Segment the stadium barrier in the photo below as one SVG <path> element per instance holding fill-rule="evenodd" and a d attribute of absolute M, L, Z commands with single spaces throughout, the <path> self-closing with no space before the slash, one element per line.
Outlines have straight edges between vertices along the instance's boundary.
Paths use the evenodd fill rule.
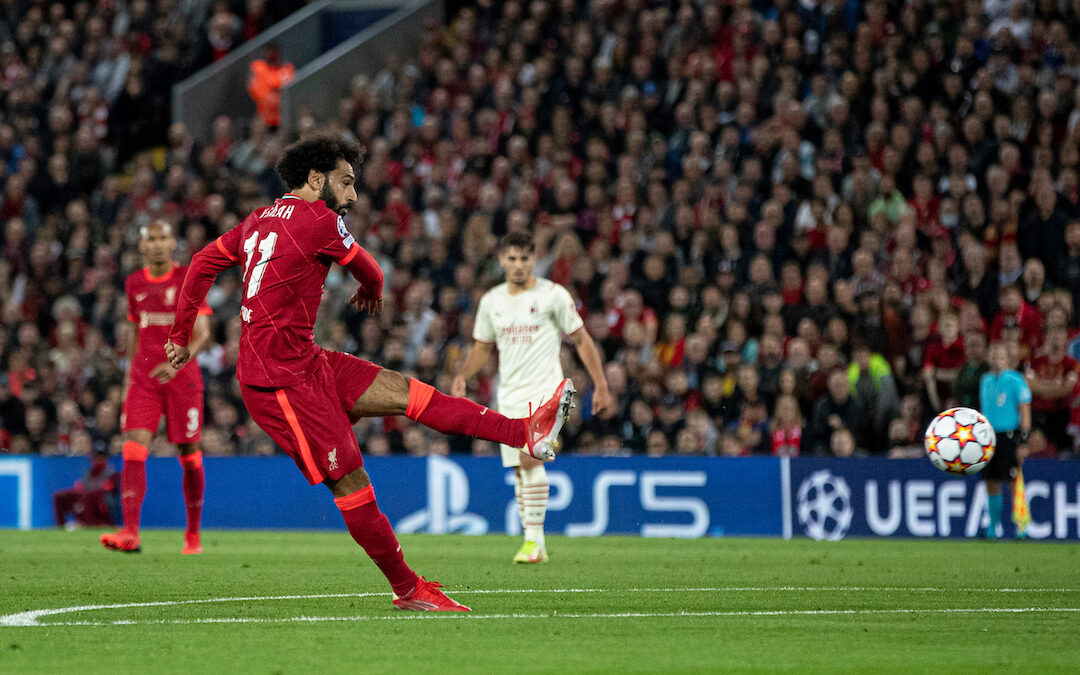
<path fill-rule="evenodd" d="M 984 484 L 973 477 L 953 477 L 936 470 L 925 460 L 778 458 L 633 457 L 615 458 L 567 456 L 547 468 L 551 490 L 547 521 L 548 532 L 577 536 L 628 534 L 657 537 L 750 536 L 837 540 L 847 536 L 975 537 L 987 519 Z M 521 532 L 510 472 L 496 457 L 373 457 L 365 459 L 381 507 L 399 532 L 464 533 Z M 204 527 L 237 529 L 343 529 L 342 519 L 324 487 L 309 487 L 288 457 L 207 458 Z M 0 528 L 53 527 L 51 497 L 54 491 L 69 487 L 89 466 L 86 458 L 7 456 L 0 459 Z M 1029 460 L 1024 467 L 1032 518 L 1028 533 L 1032 539 L 1080 540 L 1080 462 Z M 148 490 L 142 518 L 145 527 L 176 528 L 184 526 L 180 465 L 174 458 L 151 458 L 147 464 Z"/>
<path fill-rule="evenodd" d="M 354 44 L 356 34 L 365 33 L 388 17 L 410 10 L 414 3 L 400 0 L 318 0 L 292 14 L 228 53 L 218 61 L 202 69 L 171 88 L 171 116 L 173 122 L 184 122 L 200 145 L 212 142 L 212 121 L 223 114 L 234 120 L 245 120 L 255 115 L 255 104 L 246 90 L 252 61 L 262 57 L 266 46 L 274 42 L 281 47 L 283 60 L 292 63 L 299 73 L 315 61 L 323 61 L 327 52 L 336 50 L 343 43 Z M 346 88 L 331 92 L 336 111 L 337 99 L 347 95 L 350 91 Z M 385 60 L 380 60 L 371 67 L 381 68 Z"/>
<path fill-rule="evenodd" d="M 338 111 L 339 100 L 351 94 L 353 80 L 358 74 L 373 78 L 386 64 L 388 55 L 394 51 L 408 63 L 408 51 L 421 43 L 424 21 L 442 22 L 444 12 L 442 0 L 412 0 L 398 3 L 394 12 L 387 12 L 361 30 L 359 23 L 354 27 L 352 36 L 331 48 L 327 47 L 320 55 L 297 69 L 293 78 L 281 91 L 281 127 L 290 132 L 296 131 L 299 118 L 304 108 L 314 111 Z"/>

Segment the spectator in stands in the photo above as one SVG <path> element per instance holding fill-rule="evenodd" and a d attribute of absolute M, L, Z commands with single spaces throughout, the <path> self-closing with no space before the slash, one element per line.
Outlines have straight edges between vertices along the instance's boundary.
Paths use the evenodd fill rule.
<path fill-rule="evenodd" d="M 832 437 L 838 431 L 847 431 L 852 438 L 851 445 L 854 451 L 854 437 L 862 435 L 866 418 L 866 411 L 857 399 L 852 395 L 848 375 L 843 369 L 835 369 L 828 376 L 828 394 L 816 402 L 807 435 L 808 447 L 815 455 L 834 453 Z"/>
<path fill-rule="evenodd" d="M 650 431 L 647 438 L 646 453 L 648 457 L 658 457 L 668 454 L 670 447 L 665 433 L 659 429 L 655 429 Z"/>
<path fill-rule="evenodd" d="M 829 452 L 833 457 L 844 458 L 849 458 L 857 454 L 864 454 L 856 443 L 854 435 L 848 428 L 839 428 L 830 432 L 829 439 Z"/>
<path fill-rule="evenodd" d="M 1032 427 L 1043 431 L 1049 443 L 1059 449 L 1069 447 L 1071 444 L 1066 432 L 1070 416 L 1070 408 L 1076 398 L 1078 385 L 1080 381 L 1080 364 L 1066 353 L 1069 332 L 1063 327 L 1054 327 L 1047 332 L 1044 350 L 1030 361 L 1024 376 L 1032 392 Z"/>
<path fill-rule="evenodd" d="M 906 422 L 901 417 L 891 421 L 888 428 L 889 445 L 887 457 L 891 459 L 916 459 L 922 457 L 925 451 L 920 439 L 914 439 L 909 432 Z"/>
<path fill-rule="evenodd" d="M 776 456 L 796 456 L 800 454 L 803 426 L 803 418 L 796 398 L 790 394 L 783 394 L 777 399 L 770 425 L 770 437 L 772 454 Z"/>
<path fill-rule="evenodd" d="M 1070 292 L 1072 296 L 1072 313 L 1075 317 L 1080 311 L 1080 220 L 1071 220 L 1066 226 L 1064 246 L 1056 249 L 1056 254 L 1053 258 L 1053 278 L 1055 283 Z"/>
<path fill-rule="evenodd" d="M 872 351 L 869 345 L 862 343 L 857 343 L 853 350 L 853 358 L 847 372 L 848 380 L 853 396 L 865 412 L 867 418 L 864 423 L 865 434 L 864 447 L 873 448 L 885 447 L 885 435 L 888 423 L 899 412 L 899 399 L 896 385 L 887 362 L 881 354 Z"/>
<path fill-rule="evenodd" d="M 1041 429 L 1033 428 L 1028 440 L 1028 458 L 1049 459 L 1058 459 L 1061 455 L 1060 448 L 1049 441 L 1046 434 Z"/>
<path fill-rule="evenodd" d="M 981 376 L 990 369 L 987 360 L 987 341 L 985 333 L 979 330 L 970 330 L 964 337 L 965 362 L 958 370 L 952 388 L 952 395 L 956 405 L 975 409 L 979 408 L 979 396 L 978 389 Z"/>
<path fill-rule="evenodd" d="M 1004 332 L 1008 329 L 1017 329 L 1019 333 L 1019 340 L 1022 347 L 1022 355 L 1025 360 L 1041 345 L 1041 329 L 1043 318 L 1036 308 L 1025 302 L 1019 287 L 1012 285 L 1003 286 L 999 294 L 999 310 L 991 325 L 989 334 L 991 341 L 1002 339 Z"/>
<path fill-rule="evenodd" d="M 959 319 L 955 314 L 949 313 L 938 318 L 938 336 L 927 346 L 923 367 L 923 378 L 926 384 L 926 393 L 932 409 L 941 410 L 951 405 L 955 398 L 954 385 L 960 369 L 966 361 L 964 340 L 959 331 Z"/>

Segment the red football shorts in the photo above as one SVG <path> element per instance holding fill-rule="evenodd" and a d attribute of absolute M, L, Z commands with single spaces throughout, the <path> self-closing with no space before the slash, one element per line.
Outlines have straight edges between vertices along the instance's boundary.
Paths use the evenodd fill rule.
<path fill-rule="evenodd" d="M 242 398 L 251 417 L 295 462 L 310 484 L 320 483 L 328 478 L 336 480 L 363 466 L 363 459 L 348 414 L 355 401 L 370 386 L 381 367 L 348 354 L 323 350 L 311 375 L 305 382 L 279 389 L 268 389 L 241 384 Z"/>
<path fill-rule="evenodd" d="M 383 367 L 346 353 L 327 350 L 323 350 L 322 354 L 326 357 L 333 375 L 338 398 L 342 408 L 346 413 L 350 411 L 356 401 L 370 386 Z"/>
<path fill-rule="evenodd" d="M 126 432 L 135 429 L 145 429 L 157 434 L 162 415 L 165 415 L 168 441 L 175 444 L 195 443 L 200 441 L 203 418 L 203 384 L 198 368 L 190 365 L 192 375 L 187 374 L 188 368 L 183 369 L 173 380 L 164 385 L 143 375 L 133 374 L 123 408 L 123 418 L 122 431 Z"/>

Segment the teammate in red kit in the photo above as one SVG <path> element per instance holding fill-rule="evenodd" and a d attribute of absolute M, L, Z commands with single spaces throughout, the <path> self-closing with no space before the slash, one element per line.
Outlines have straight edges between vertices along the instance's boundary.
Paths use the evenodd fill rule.
<path fill-rule="evenodd" d="M 194 256 L 178 302 L 176 319 L 164 348 L 174 367 L 181 367 L 190 359 L 191 330 L 201 303 L 218 273 L 234 265 L 242 265 L 242 327 L 237 372 L 245 405 L 254 420 L 288 453 L 311 484 L 323 483 L 330 489 L 352 537 L 365 550 L 391 583 L 395 608 L 430 611 L 469 611 L 439 591 L 440 585 L 417 576 L 406 563 L 391 525 L 379 508 L 351 424 L 363 416 L 404 415 L 442 433 L 463 434 L 513 446 L 545 460 L 553 459 L 558 435 L 572 405 L 573 386 L 564 378 L 551 398 L 526 419 L 510 419 L 466 399 L 444 395 L 431 386 L 347 354 L 322 349 L 313 339 L 313 327 L 330 263 L 335 262 L 347 268 L 361 286 L 349 302 L 373 314 L 381 309 L 383 274 L 374 259 L 353 240 L 342 219 L 356 199 L 354 167 L 361 151 L 354 143 L 330 134 L 311 134 L 287 148 L 277 168 L 290 192 L 266 208 L 261 208 Z"/>
<path fill-rule="evenodd" d="M 148 266 L 131 274 L 125 284 L 128 306 L 128 319 L 135 329 L 128 348 L 129 367 L 125 384 L 122 428 L 124 435 L 121 483 L 121 502 L 124 525 L 120 531 L 102 535 L 100 539 L 105 548 L 127 552 L 140 552 L 139 524 L 141 508 L 146 489 L 145 464 L 150 443 L 157 432 L 162 414 L 166 419 L 168 440 L 179 448 L 179 460 L 183 470 L 182 486 L 187 513 L 184 554 L 201 554 L 200 526 L 205 480 L 202 462 L 201 431 L 203 416 L 203 382 L 197 365 L 177 367 L 162 359 L 161 347 L 173 322 L 178 298 L 188 269 L 173 262 L 172 257 L 176 242 L 168 222 L 154 221 L 140 230 L 139 248 Z M 194 355 L 209 339 L 209 307 L 201 304 L 196 311 L 197 318 L 189 348 Z"/>

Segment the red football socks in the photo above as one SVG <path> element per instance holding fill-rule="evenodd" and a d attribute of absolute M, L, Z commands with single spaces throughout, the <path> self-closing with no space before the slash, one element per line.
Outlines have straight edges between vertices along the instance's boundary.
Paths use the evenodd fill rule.
<path fill-rule="evenodd" d="M 124 529 L 132 533 L 138 534 L 141 509 L 146 490 L 146 479 L 145 464 L 148 453 L 147 447 L 133 441 L 125 441 L 122 446 L 123 466 L 121 476 L 121 503 L 124 525 Z"/>
<path fill-rule="evenodd" d="M 388 579 L 394 591 L 399 597 L 406 595 L 413 590 L 419 578 L 405 562 L 399 543 L 387 518 L 379 509 L 376 503 L 372 485 L 368 486 L 349 495 L 335 498 L 335 503 L 341 511 L 348 530 L 355 541 L 360 545 Z"/>
<path fill-rule="evenodd" d="M 186 507 L 187 521 L 186 534 L 198 534 L 200 530 L 201 516 L 204 501 L 205 481 L 205 475 L 203 465 L 203 455 L 201 451 L 186 455 L 180 455 L 178 459 L 183 469 L 182 488 Z"/>
<path fill-rule="evenodd" d="M 509 418 L 465 398 L 447 396 L 415 378 L 411 378 L 408 404 L 406 416 L 426 426 L 442 433 L 464 435 L 483 439 L 519 448 L 526 445 L 527 431 L 525 420 Z"/>

